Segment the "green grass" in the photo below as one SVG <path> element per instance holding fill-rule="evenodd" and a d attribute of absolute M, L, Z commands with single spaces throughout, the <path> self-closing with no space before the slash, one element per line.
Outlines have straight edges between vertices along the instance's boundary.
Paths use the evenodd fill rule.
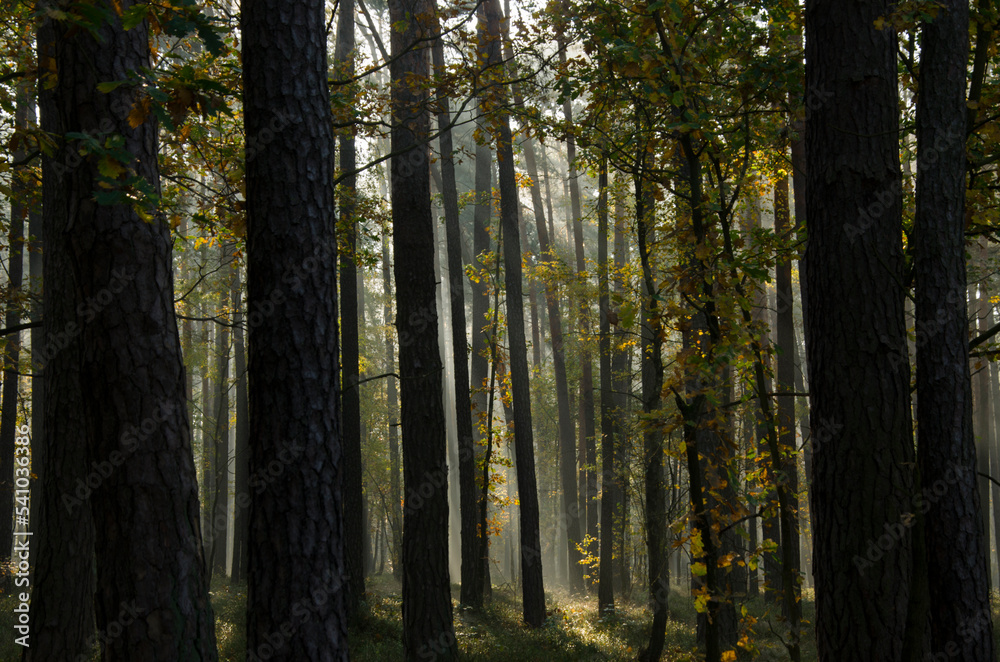
<path fill-rule="evenodd" d="M 548 619 L 541 628 L 528 628 L 521 622 L 520 595 L 508 587 L 496 589 L 492 600 L 481 612 L 457 607 L 458 590 L 453 586 L 455 629 L 463 660 L 470 662 L 521 662 L 618 661 L 633 660 L 647 640 L 650 617 L 645 607 L 645 595 L 638 591 L 631 601 L 618 600 L 614 614 L 597 614 L 595 597 L 582 599 L 557 590 L 546 594 Z M 388 574 L 367 579 L 368 596 L 348 635 L 353 662 L 385 662 L 403 659 L 400 585 Z M 246 658 L 245 585 L 230 585 L 216 577 L 211 588 L 220 662 L 243 662 Z M 674 589 L 669 597 L 669 617 L 663 662 L 699 661 L 696 651 L 696 614 L 692 598 Z M 761 598 L 746 603 L 747 621 L 755 620 L 750 638 L 758 653 L 739 658 L 773 662 L 789 659 L 775 630 L 781 629 L 770 608 Z M 0 593 L 0 631 L 8 634 L 0 637 L 0 662 L 14 662 L 20 659 L 21 648 L 15 644 L 13 634 L 15 595 Z M 809 624 L 803 646 L 803 660 L 810 662 L 817 658 Z M 803 595 L 803 617 L 809 623 L 815 618 L 811 590 Z M 997 595 L 994 599 L 994 624 L 1000 620 Z M 1000 646 L 1000 626 L 993 629 Z M 99 660 L 96 649 L 90 659 Z"/>

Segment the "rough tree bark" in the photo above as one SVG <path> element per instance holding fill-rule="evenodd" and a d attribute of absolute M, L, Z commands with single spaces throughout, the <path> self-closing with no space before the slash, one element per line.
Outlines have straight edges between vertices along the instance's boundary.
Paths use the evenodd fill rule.
<path fill-rule="evenodd" d="M 821 95 L 806 124 L 808 244 L 806 250 L 806 331 L 810 380 L 813 457 L 812 499 L 817 648 L 821 662 L 852 659 L 900 659 L 906 623 L 912 564 L 911 537 L 901 518 L 912 509 L 914 479 L 904 298 L 898 129 L 898 105 L 895 31 L 875 27 L 876 20 L 891 13 L 891 2 L 806 0 L 806 88 Z M 890 532 L 900 533 L 885 554 L 868 561 L 871 546 Z"/>
<path fill-rule="evenodd" d="M 534 438 L 531 419 L 530 387 L 523 319 L 522 261 L 518 223 L 519 204 L 515 174 L 512 137 L 509 116 L 506 110 L 501 110 L 496 118 L 497 136 L 498 177 L 501 199 L 501 231 L 503 242 L 510 374 L 514 422 L 514 446 L 519 505 L 520 551 L 524 621 L 531 627 L 540 627 L 545 619 L 545 612 L 538 502 L 534 455 Z M 488 38 L 494 40 L 490 43 L 488 64 L 498 64 L 500 53 L 500 28 L 501 14 L 498 0 L 486 0 L 485 7 Z M 506 105 L 506 94 L 501 86 L 494 90 L 492 104 L 501 109 Z"/>
<path fill-rule="evenodd" d="M 339 193 L 339 208 L 338 231 L 344 233 L 339 250 L 341 358 L 342 369 L 341 414 L 342 441 L 344 456 L 343 490 L 344 506 L 344 548 L 348 579 L 345 597 L 348 616 L 353 617 L 365 593 L 365 548 L 366 531 L 363 502 L 363 474 L 361 444 L 361 413 L 359 379 L 360 364 L 357 271 L 356 263 L 357 223 L 354 213 L 356 189 L 356 152 L 352 125 L 339 138 L 339 170 L 343 178 Z M 355 4 L 353 0 L 341 0 L 339 8 L 336 46 L 334 56 L 340 80 L 349 80 L 354 73 L 355 25 Z"/>
<path fill-rule="evenodd" d="M 112 468 L 90 495 L 89 504 L 100 535 L 94 539 L 97 581 L 95 612 L 98 631 L 121 627 L 121 635 L 104 642 L 104 660 L 216 659 L 215 636 L 198 521 L 198 497 L 184 392 L 184 371 L 174 311 L 170 231 L 165 219 L 145 200 L 133 201 L 123 191 L 101 205 L 94 198 L 100 182 L 116 187 L 95 154 L 75 168 L 63 168 L 58 180 L 65 202 L 47 235 L 60 247 L 55 253 L 72 272 L 72 290 L 54 295 L 71 298 L 78 315 L 79 352 L 78 359 L 88 459 Z M 126 84 L 107 94 L 97 92 L 99 84 L 117 81 L 150 65 L 149 34 L 145 23 L 126 31 L 112 12 L 110 18 L 92 33 L 69 22 L 50 21 L 53 36 L 52 63 L 59 74 L 51 98 L 62 131 L 76 133 L 102 131 L 117 133 L 129 161 L 119 166 L 134 171 L 154 193 L 160 190 L 156 157 L 158 123 L 150 116 L 134 127 L 125 119 L 137 90 Z M 65 159 L 81 148 L 77 141 L 66 142 L 58 158 Z M 125 2 L 119 6 L 126 11 L 135 3 Z"/>
<path fill-rule="evenodd" d="M 324 4 L 318 0 L 247 0 L 242 6 L 243 102 L 247 137 L 265 135 L 279 118 L 290 118 L 273 141 L 258 141 L 258 150 L 247 157 L 247 283 L 249 371 L 250 474 L 268 482 L 251 493 L 247 612 L 248 651 L 259 656 L 272 647 L 271 660 L 348 660 L 342 488 L 343 451 L 339 426 L 336 270 L 324 267 L 336 260 L 337 249 L 332 212 L 334 204 L 333 167 L 334 146 L 325 42 Z"/>
<path fill-rule="evenodd" d="M 599 579 L 598 588 L 598 608 L 601 613 L 614 610 L 613 555 L 618 505 L 615 466 L 615 454 L 616 436 L 614 417 L 615 396 L 612 387 L 611 360 L 610 301 L 608 265 L 608 179 L 607 158 L 601 160 L 599 179 L 598 222 L 598 279 L 600 322 L 599 334 L 601 433 L 602 443 L 600 541 Z"/>
<path fill-rule="evenodd" d="M 73 277 L 65 231 L 69 219 L 68 170 L 60 164 L 60 155 L 42 156 L 42 228 L 30 228 L 37 242 L 44 236 L 45 251 L 32 250 L 30 269 L 31 275 L 45 281 L 45 291 L 41 307 L 33 307 L 33 321 L 44 321 L 42 328 L 32 332 L 32 467 L 38 478 L 31 496 L 34 566 L 30 614 L 32 645 L 24 650 L 22 660 L 44 662 L 90 654 L 91 642 L 86 641 L 94 631 L 94 525 L 88 501 L 64 501 L 64 495 L 74 495 L 89 471 L 79 366 L 80 350 L 79 335 L 67 333 L 78 329 Z M 40 129 L 59 136 L 70 130 L 59 109 L 54 89 L 39 86 Z M 62 28 L 51 18 L 40 23 L 37 38 L 38 60 L 45 61 L 55 56 Z"/>
<path fill-rule="evenodd" d="M 394 119 L 391 137 L 392 209 L 399 359 L 405 509 L 403 527 L 403 641 L 406 660 L 457 658 L 457 644 L 453 627 L 448 564 L 448 516 L 446 445 L 442 361 L 439 355 L 433 232 L 429 175 L 429 114 L 427 84 L 430 78 L 429 45 L 436 31 L 434 6 L 431 0 L 390 0 L 389 9 L 390 22 L 393 27 L 391 41 L 392 110 Z"/>
<path fill-rule="evenodd" d="M 437 90 L 437 118 L 440 144 L 448 270 L 449 276 L 452 342 L 454 350 L 454 367 L 455 405 L 459 452 L 458 458 L 461 530 L 461 603 L 479 607 L 482 603 L 482 587 L 481 556 L 477 534 L 478 522 L 476 505 L 475 474 L 476 446 L 473 430 L 468 357 L 468 343 L 466 337 L 465 274 L 462 262 L 459 211 L 449 105 L 447 88 L 441 87 Z M 435 73 L 442 77 L 445 73 L 443 43 L 440 37 L 434 41 L 433 52 Z"/>
<path fill-rule="evenodd" d="M 233 312 L 233 344 L 236 385 L 235 395 L 236 425 L 234 449 L 234 485 L 235 501 L 233 547 L 231 573 L 231 580 L 235 584 L 247 581 L 249 528 L 249 438 L 248 393 L 243 301 L 240 268 L 234 261 L 230 299 Z"/>
<path fill-rule="evenodd" d="M 988 544 L 989 520 L 982 516 L 989 503 L 989 485 L 979 480 L 973 429 L 966 298 L 965 209 L 966 70 L 968 51 L 969 13 L 968 0 L 947 0 L 933 21 L 925 21 L 922 28 L 920 80 L 916 124 L 918 171 L 913 235 L 917 344 L 916 351 L 918 471 L 920 484 L 928 488 L 946 480 L 949 488 L 940 499 L 927 499 L 924 532 L 930 611 L 930 651 L 945 651 L 949 658 L 971 662 L 995 660 L 991 613 Z M 963 641 L 957 654 L 952 650 L 959 635 Z M 978 465 L 989 469 L 988 452 Z"/>

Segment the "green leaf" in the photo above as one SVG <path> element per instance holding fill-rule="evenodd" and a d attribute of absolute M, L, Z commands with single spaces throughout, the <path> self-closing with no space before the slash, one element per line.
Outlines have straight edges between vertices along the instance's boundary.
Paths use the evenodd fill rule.
<path fill-rule="evenodd" d="M 104 82 L 97 85 L 98 91 L 105 93 L 109 93 L 113 91 L 122 85 L 126 83 L 126 81 L 112 81 L 108 82 Z"/>
<path fill-rule="evenodd" d="M 143 4 L 138 4 L 130 7 L 124 11 L 121 18 L 122 22 L 122 26 L 125 31 L 131 30 L 138 25 L 147 17 L 149 9 L 149 5 Z"/>

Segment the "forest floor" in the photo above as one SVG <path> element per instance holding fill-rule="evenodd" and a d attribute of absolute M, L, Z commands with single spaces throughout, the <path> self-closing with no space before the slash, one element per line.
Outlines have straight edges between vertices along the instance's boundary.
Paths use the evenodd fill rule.
<path fill-rule="evenodd" d="M 620 661 L 633 660 L 647 641 L 650 618 L 644 606 L 645 595 L 634 595 L 631 601 L 618 600 L 615 615 L 601 617 L 596 610 L 596 597 L 581 598 L 557 591 L 546 593 L 549 618 L 540 629 L 527 628 L 521 621 L 519 596 L 508 586 L 495 589 L 492 601 L 480 613 L 455 608 L 455 626 L 463 661 L 472 662 L 519 662 Z M 400 585 L 388 574 L 368 578 L 368 598 L 355 625 L 349 630 L 352 662 L 389 662 L 403 659 Z M 219 578 L 213 580 L 212 593 L 220 662 L 246 662 L 245 602 L 246 586 L 231 586 Z M 700 659 L 696 652 L 696 614 L 692 599 L 675 588 L 669 598 L 670 613 L 663 662 L 694 661 Z M 760 599 L 747 602 L 745 621 L 757 619 L 750 638 L 759 652 L 750 659 L 769 662 L 789 659 L 779 639 L 769 625 L 768 606 Z M 0 662 L 18 662 L 22 648 L 14 643 L 15 599 L 11 594 L 0 595 L 0 632 Z M 802 660 L 809 662 L 817 660 L 812 636 L 805 637 Z M 803 598 L 804 618 L 813 619 L 812 591 L 805 590 Z M 1000 611 L 994 599 L 994 633 L 1000 643 Z M 458 604 L 458 586 L 454 586 L 453 599 Z M 90 660 L 100 660 L 96 648 Z"/>
<path fill-rule="evenodd" d="M 519 597 L 510 586 L 495 588 L 492 601 L 479 613 L 455 607 L 456 633 L 463 659 L 469 662 L 549 662 L 633 660 L 647 641 L 650 618 L 642 595 L 638 601 L 619 601 L 614 615 L 599 616 L 595 597 L 580 598 L 558 591 L 546 593 L 549 618 L 541 628 L 528 628 L 522 623 Z M 368 599 L 350 633 L 351 660 L 355 662 L 384 662 L 403 659 L 401 608 L 401 587 L 391 575 L 376 575 L 367 580 Z M 220 661 L 235 662 L 245 660 L 245 628 L 243 620 L 246 592 L 216 582 L 213 591 Z M 670 613 L 663 662 L 677 662 L 700 659 L 696 653 L 696 613 L 692 599 L 673 590 L 669 599 Z M 756 660 L 767 662 L 787 659 L 787 654 L 767 624 L 766 606 L 760 599 L 747 604 L 747 615 L 757 620 L 753 641 L 760 650 Z M 803 652 L 803 660 L 816 660 L 814 645 L 809 641 Z M 812 602 L 805 601 L 806 618 L 812 617 Z M 458 605 L 458 586 L 453 586 L 453 600 Z"/>

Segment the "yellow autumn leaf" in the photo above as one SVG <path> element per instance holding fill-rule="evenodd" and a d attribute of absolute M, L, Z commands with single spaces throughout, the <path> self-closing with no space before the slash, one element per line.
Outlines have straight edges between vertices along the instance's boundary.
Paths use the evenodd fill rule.
<path fill-rule="evenodd" d="M 721 658 L 722 662 L 734 662 L 737 658 L 735 650 L 728 650 L 723 653 Z"/>
<path fill-rule="evenodd" d="M 691 564 L 691 571 L 692 575 L 700 577 L 707 575 L 707 567 L 705 563 L 700 562 L 696 562 Z"/>
<path fill-rule="evenodd" d="M 695 603 L 696 613 L 707 613 L 708 609 L 709 596 L 707 594 L 703 594 L 696 597 Z"/>
<path fill-rule="evenodd" d="M 108 155 L 104 155 L 98 162 L 98 170 L 101 175 L 110 179 L 117 179 L 125 170 L 119 161 Z"/>
<path fill-rule="evenodd" d="M 127 119 L 129 124 L 132 128 L 136 128 L 142 124 L 149 115 L 150 105 L 149 97 L 145 97 L 133 105 L 130 111 Z"/>

